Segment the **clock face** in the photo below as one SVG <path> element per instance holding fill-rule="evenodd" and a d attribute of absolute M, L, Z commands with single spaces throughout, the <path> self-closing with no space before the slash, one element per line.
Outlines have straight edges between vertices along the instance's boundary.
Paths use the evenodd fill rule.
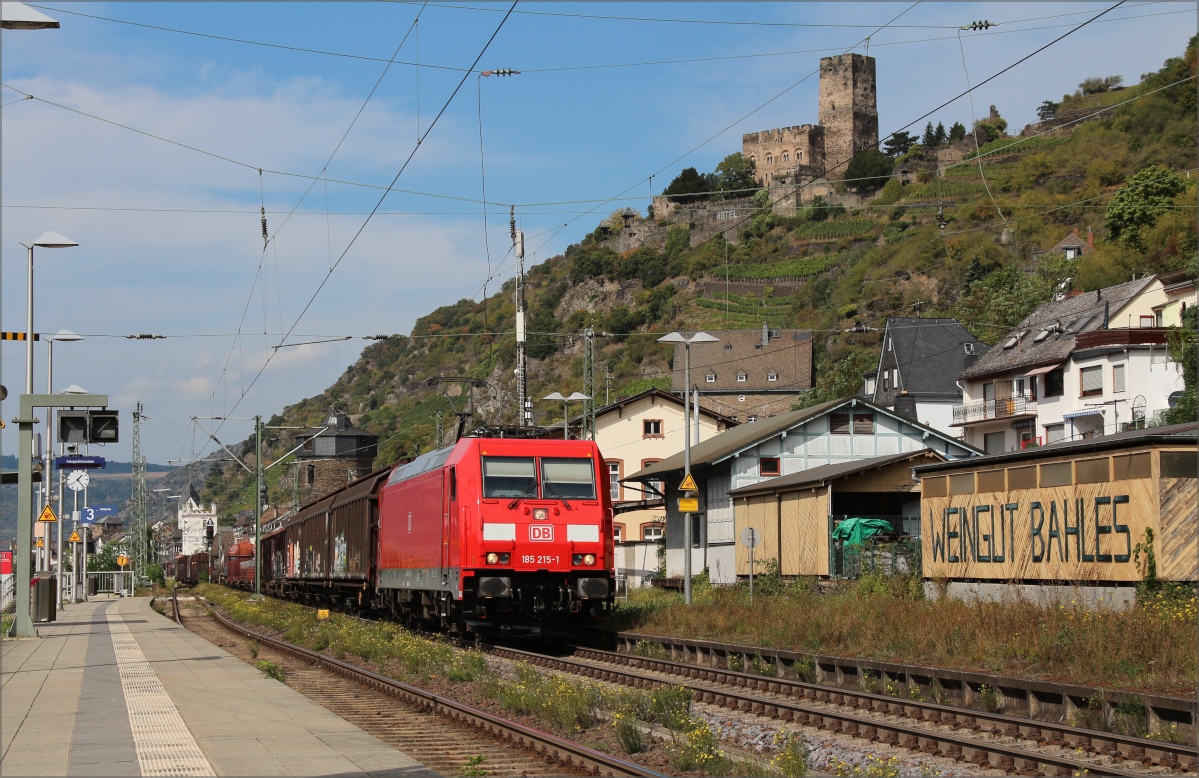
<path fill-rule="evenodd" d="M 88 486 L 90 479 L 88 472 L 84 470 L 72 470 L 67 476 L 66 480 L 68 488 L 74 491 L 80 491 Z"/>

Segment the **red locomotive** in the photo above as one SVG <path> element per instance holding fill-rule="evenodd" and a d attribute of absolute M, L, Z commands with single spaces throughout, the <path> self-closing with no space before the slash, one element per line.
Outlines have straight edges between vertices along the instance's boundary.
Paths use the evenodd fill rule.
<path fill-rule="evenodd" d="M 610 611 L 613 591 L 612 512 L 607 470 L 595 442 L 499 437 L 481 429 L 452 446 L 368 475 L 306 506 L 281 528 L 263 538 L 263 589 L 279 596 L 389 613 L 398 619 L 428 628 L 531 631 L 595 624 Z"/>
<path fill-rule="evenodd" d="M 220 581 L 227 585 L 242 588 L 254 589 L 255 545 L 247 540 L 239 540 L 225 549 L 222 555 L 220 570 Z"/>

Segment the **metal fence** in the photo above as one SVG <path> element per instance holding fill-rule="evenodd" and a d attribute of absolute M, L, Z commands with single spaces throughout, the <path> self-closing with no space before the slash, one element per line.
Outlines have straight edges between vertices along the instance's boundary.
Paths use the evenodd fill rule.
<path fill-rule="evenodd" d="M 104 571 L 94 572 L 88 571 L 86 575 L 86 595 L 90 596 L 102 594 L 113 594 L 121 596 L 132 596 L 132 571 Z"/>
<path fill-rule="evenodd" d="M 833 578 L 848 579 L 857 579 L 865 575 L 879 573 L 886 575 L 922 575 L 922 551 L 920 535 L 920 518 L 899 516 L 855 516 L 829 516 L 830 558 L 829 568 Z M 849 518 L 876 519 L 888 522 L 892 528 L 892 532 L 868 538 L 864 545 L 845 545 L 842 541 L 832 541 L 832 533 L 836 525 Z"/>
<path fill-rule="evenodd" d="M 1036 402 L 1026 395 L 1016 395 L 1011 397 L 980 401 L 954 406 L 953 411 L 953 424 L 960 424 L 1036 413 Z"/>
<path fill-rule="evenodd" d="M 11 606 L 15 609 L 15 576 L 11 574 L 0 576 L 0 611 L 7 612 Z"/>

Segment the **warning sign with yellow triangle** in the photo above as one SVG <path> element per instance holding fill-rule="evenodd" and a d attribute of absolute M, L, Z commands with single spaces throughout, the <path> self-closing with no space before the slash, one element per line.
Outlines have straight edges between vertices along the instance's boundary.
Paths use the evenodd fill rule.
<path fill-rule="evenodd" d="M 44 548 L 45 544 L 43 539 L 39 537 L 36 542 L 35 545 L 36 548 Z"/>
<path fill-rule="evenodd" d="M 46 504 L 38 519 L 39 522 L 48 523 L 54 523 L 58 522 L 58 518 L 54 512 L 50 504 Z"/>
<path fill-rule="evenodd" d="M 69 538 L 68 542 L 73 543 L 81 542 L 82 539 L 77 531 L 73 531 Z"/>
<path fill-rule="evenodd" d="M 687 473 L 682 483 L 679 488 L 680 491 L 698 491 L 697 485 L 693 477 L 690 473 Z"/>

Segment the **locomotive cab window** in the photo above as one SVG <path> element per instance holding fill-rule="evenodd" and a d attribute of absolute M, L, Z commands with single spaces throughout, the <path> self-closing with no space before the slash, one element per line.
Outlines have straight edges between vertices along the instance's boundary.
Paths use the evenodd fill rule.
<path fill-rule="evenodd" d="M 543 491 L 544 497 L 549 498 L 583 500 L 596 500 L 596 492 L 594 466 L 591 458 L 542 458 L 541 463 Z"/>
<path fill-rule="evenodd" d="M 537 484 L 534 457 L 496 457 L 486 456 L 482 458 L 483 482 L 483 497 L 488 498 L 498 498 L 537 497 Z"/>

